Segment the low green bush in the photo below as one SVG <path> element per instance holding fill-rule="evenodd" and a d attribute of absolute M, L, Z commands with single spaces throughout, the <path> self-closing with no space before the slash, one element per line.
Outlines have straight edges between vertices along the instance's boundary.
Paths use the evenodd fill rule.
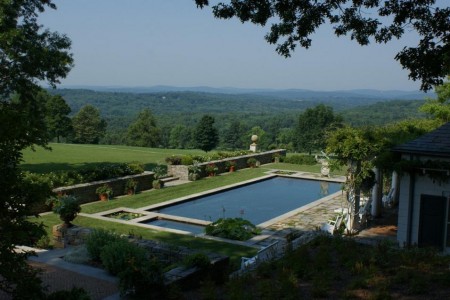
<path fill-rule="evenodd" d="M 165 162 L 171 165 L 181 165 L 182 160 L 182 156 L 179 156 L 173 155 L 169 157 L 166 157 L 165 161 L 167 161 Z"/>
<path fill-rule="evenodd" d="M 192 165 L 194 161 L 193 157 L 191 156 L 185 155 L 187 156 L 183 156 L 181 160 L 181 164 L 184 165 Z"/>
<path fill-rule="evenodd" d="M 248 166 L 253 168 L 256 167 L 258 162 L 255 158 L 252 157 L 247 160 L 247 164 Z"/>
<path fill-rule="evenodd" d="M 175 165 L 191 165 L 195 162 L 202 163 L 216 160 L 220 160 L 226 158 L 241 156 L 246 155 L 253 152 L 247 151 L 231 151 L 229 152 L 222 152 L 212 153 L 205 155 L 186 155 L 182 156 L 178 155 L 173 155 L 164 159 L 168 164 Z"/>
<path fill-rule="evenodd" d="M 146 256 L 146 250 L 136 245 L 131 243 L 125 239 L 118 239 L 118 240 L 108 243 L 103 247 L 100 256 L 102 264 L 107 271 L 113 275 L 117 275 L 126 268 L 131 260 L 136 260 L 141 261 L 145 260 Z"/>
<path fill-rule="evenodd" d="M 147 257 L 134 257 L 129 259 L 126 267 L 120 271 L 118 275 L 119 279 L 119 289 L 122 296 L 129 296 L 135 299 L 165 299 L 164 294 L 163 273 L 160 263 L 155 259 L 150 259 Z"/>
<path fill-rule="evenodd" d="M 253 224 L 249 221 L 241 218 L 220 218 L 220 219 L 206 226 L 205 231 L 206 234 L 219 237 L 242 241 L 247 240 L 256 235 L 260 233 L 260 229 L 259 229 Z"/>
<path fill-rule="evenodd" d="M 283 160 L 283 162 L 292 164 L 307 165 L 313 165 L 317 164 L 317 162 L 314 156 L 308 155 L 293 155 L 291 156 L 285 157 Z"/>
<path fill-rule="evenodd" d="M 202 253 L 196 253 L 187 256 L 183 259 L 183 263 L 186 267 L 190 267 L 207 268 L 210 264 L 211 263 L 209 258 L 206 254 Z"/>
<path fill-rule="evenodd" d="M 154 298 L 161 295 L 163 288 L 163 274 L 162 267 L 156 259 L 150 258 L 146 250 L 124 239 L 122 239 L 110 243 L 104 246 L 100 255 L 102 264 L 107 271 L 113 275 L 117 275 L 119 279 L 119 288 L 122 296 L 130 296 L 140 298 L 145 296 L 145 298 Z"/>
<path fill-rule="evenodd" d="M 107 244 L 112 243 L 116 241 L 123 240 L 120 236 L 110 231 L 102 229 L 94 229 L 89 235 L 86 240 L 86 246 L 89 253 L 93 261 L 101 262 L 101 254 L 103 249 Z"/>

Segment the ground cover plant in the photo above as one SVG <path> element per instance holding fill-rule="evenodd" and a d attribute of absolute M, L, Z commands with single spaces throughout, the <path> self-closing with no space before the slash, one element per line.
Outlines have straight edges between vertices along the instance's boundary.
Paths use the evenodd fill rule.
<path fill-rule="evenodd" d="M 105 230 L 94 230 L 88 237 L 86 241 L 86 247 L 90 256 L 94 261 L 99 263 L 111 274 L 119 277 L 119 288 L 122 295 L 142 296 L 149 295 L 162 290 L 163 285 L 163 275 L 162 266 L 156 258 L 151 256 L 146 250 L 131 242 L 126 238 Z"/>
<path fill-rule="evenodd" d="M 249 239 L 261 232 L 262 231 L 249 221 L 241 218 L 221 218 L 216 221 L 210 224 L 205 227 L 205 233 L 209 235 L 230 239 L 244 241 Z"/>
<path fill-rule="evenodd" d="M 124 211 L 119 211 L 105 216 L 108 217 L 116 219 L 126 220 L 130 220 L 144 216 L 143 214 L 130 212 Z"/>
<path fill-rule="evenodd" d="M 442 256 L 432 249 L 422 249 L 414 248 L 402 250 L 383 242 L 376 246 L 371 246 L 360 244 L 353 240 L 349 239 L 321 236 L 291 252 L 278 261 L 263 263 L 255 271 L 233 279 L 224 286 L 204 286 L 192 293 L 200 297 L 206 288 L 213 299 L 372 299 L 446 299 L 450 293 L 450 271 L 448 267 L 450 260 L 450 256 Z"/>

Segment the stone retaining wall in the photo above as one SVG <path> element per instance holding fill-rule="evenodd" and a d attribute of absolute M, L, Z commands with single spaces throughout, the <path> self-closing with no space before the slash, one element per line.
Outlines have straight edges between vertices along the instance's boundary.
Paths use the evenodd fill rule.
<path fill-rule="evenodd" d="M 146 171 L 145 173 L 135 175 L 131 175 L 118 178 L 99 181 L 57 188 L 53 190 L 54 193 L 59 194 L 64 194 L 73 195 L 77 197 L 81 204 L 96 201 L 100 198 L 96 193 L 96 189 L 104 184 L 108 184 L 113 190 L 113 196 L 118 196 L 126 194 L 125 189 L 125 185 L 128 179 L 133 179 L 138 182 L 136 191 L 148 190 L 152 188 L 152 184 L 154 177 L 154 173 Z"/>
<path fill-rule="evenodd" d="M 267 164 L 273 162 L 274 156 L 286 156 L 286 149 L 278 149 L 276 150 L 268 151 L 264 152 L 256 153 L 235 157 L 225 158 L 226 159 L 212 161 L 198 164 L 201 170 L 200 177 L 205 177 L 209 175 L 205 172 L 205 167 L 209 164 L 214 163 L 218 168 L 217 174 L 228 172 L 225 164 L 229 161 L 235 161 L 236 163 L 235 170 L 243 169 L 248 168 L 247 161 L 250 158 L 254 158 L 261 164 Z M 184 180 L 188 180 L 189 174 L 188 170 L 189 166 L 181 165 L 168 165 L 168 174 L 172 176 L 177 177 Z"/>

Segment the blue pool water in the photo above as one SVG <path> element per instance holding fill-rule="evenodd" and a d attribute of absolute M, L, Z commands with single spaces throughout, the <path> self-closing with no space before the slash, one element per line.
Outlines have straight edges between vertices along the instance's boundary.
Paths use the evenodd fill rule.
<path fill-rule="evenodd" d="M 196 234 L 200 234 L 204 232 L 204 226 L 175 221 L 163 219 L 158 219 L 160 220 L 153 220 L 145 222 L 141 222 L 148 225 L 160 226 L 161 227 L 175 229 L 186 231 Z"/>
<path fill-rule="evenodd" d="M 246 185 L 210 195 L 197 198 L 178 204 L 159 209 L 155 212 L 209 221 L 215 221 L 220 218 L 230 218 L 241 217 L 248 220 L 254 224 L 259 224 L 319 199 L 340 190 L 341 184 L 329 182 L 288 178 L 284 177 L 275 177 L 269 179 Z"/>

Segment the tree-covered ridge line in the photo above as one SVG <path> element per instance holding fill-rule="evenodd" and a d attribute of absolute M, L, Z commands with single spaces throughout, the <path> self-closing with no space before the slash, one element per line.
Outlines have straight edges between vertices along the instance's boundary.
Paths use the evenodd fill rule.
<path fill-rule="evenodd" d="M 294 91 L 274 92 L 262 94 L 230 94 L 195 92 L 171 92 L 149 93 L 114 92 L 73 89 L 48 90 L 52 94 L 62 95 L 75 114 L 83 105 L 90 104 L 99 109 L 104 117 L 119 117 L 137 115 L 139 111 L 145 108 L 150 108 L 155 115 L 189 112 L 206 113 L 211 114 L 218 113 L 235 112 L 254 114 L 267 113 L 301 111 L 319 104 L 323 104 L 333 107 L 334 110 L 338 111 L 364 105 L 369 105 L 381 101 L 391 100 L 422 100 L 418 94 L 412 94 L 410 99 L 404 99 L 400 94 L 398 99 L 394 96 L 390 99 L 385 97 L 382 93 L 378 95 L 372 91 L 361 91 L 361 95 L 356 93 L 351 96 L 347 93 L 335 92 L 315 92 L 295 93 Z"/>
<path fill-rule="evenodd" d="M 213 117 L 218 139 L 215 146 L 221 149 L 238 149 L 248 147 L 250 136 L 256 133 L 260 138 L 259 144 L 261 149 L 284 148 L 311 151 L 310 147 L 298 147 L 302 143 L 295 137 L 305 130 L 295 133 L 299 115 L 319 107 L 318 118 L 314 117 L 308 123 L 319 123 L 324 114 L 320 113 L 320 107 L 339 118 L 344 123 L 356 126 L 373 125 L 382 125 L 406 119 L 425 116 L 417 109 L 425 102 L 416 100 L 399 100 L 380 102 L 363 106 L 356 106 L 349 109 L 337 102 L 330 105 L 320 102 L 306 101 L 295 101 L 297 106 L 292 106 L 292 100 L 270 100 L 265 97 L 246 101 L 252 95 L 235 95 L 182 92 L 178 93 L 144 94 L 110 93 L 81 90 L 63 90 L 69 93 L 65 98 L 75 95 L 79 104 L 85 103 L 78 111 L 73 110 L 72 125 L 73 131 L 65 135 L 65 141 L 79 143 L 122 144 L 140 146 L 187 149 L 200 148 L 196 136 L 195 129 L 205 114 Z M 58 94 L 54 96 L 48 95 L 48 100 L 64 98 Z M 95 105 L 107 110 L 106 114 Z M 318 136 L 317 141 L 324 139 Z M 137 112 L 137 107 L 143 107 Z M 161 111 L 158 115 L 155 111 Z"/>

